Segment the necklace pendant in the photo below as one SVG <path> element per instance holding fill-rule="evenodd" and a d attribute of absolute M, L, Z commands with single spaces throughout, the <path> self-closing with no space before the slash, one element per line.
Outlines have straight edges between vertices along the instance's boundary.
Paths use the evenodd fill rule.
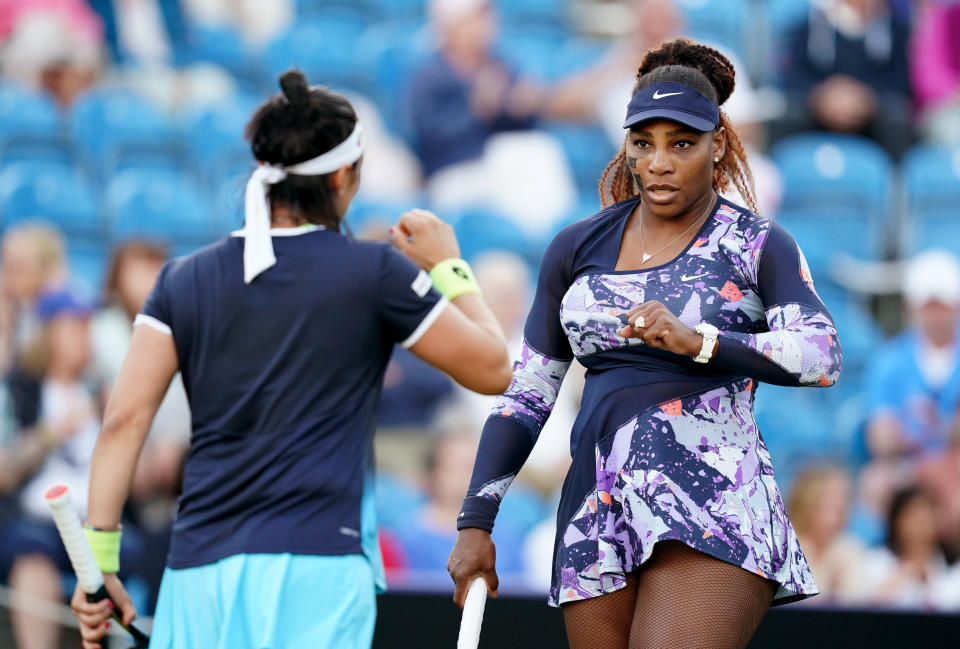
<path fill-rule="evenodd" d="M 642 263 L 646 263 L 648 260 L 652 258 L 652 255 L 645 253 L 643 253 L 642 258 Z"/>

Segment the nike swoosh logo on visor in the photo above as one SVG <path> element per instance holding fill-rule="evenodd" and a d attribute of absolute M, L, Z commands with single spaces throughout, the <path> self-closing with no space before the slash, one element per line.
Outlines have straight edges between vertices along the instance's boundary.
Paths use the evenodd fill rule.
<path fill-rule="evenodd" d="M 708 273 L 704 273 L 702 274 L 690 276 L 682 275 L 680 279 L 684 282 L 705 277 L 710 274 Z"/>
<path fill-rule="evenodd" d="M 671 93 L 659 94 L 659 91 L 655 91 L 654 96 L 653 94 L 653 99 L 660 99 L 665 98 L 671 96 L 684 94 L 681 92 L 675 92 Z"/>

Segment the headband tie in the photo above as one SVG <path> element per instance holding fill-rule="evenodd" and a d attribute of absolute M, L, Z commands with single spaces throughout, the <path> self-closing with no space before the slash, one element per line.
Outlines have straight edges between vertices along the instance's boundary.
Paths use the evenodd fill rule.
<path fill-rule="evenodd" d="M 328 174 L 357 161 L 363 153 L 363 128 L 358 120 L 352 133 L 339 145 L 315 158 L 291 166 L 279 166 L 261 162 L 246 184 L 245 202 L 244 251 L 244 282 L 249 284 L 260 274 L 277 263 L 271 237 L 271 212 L 267 195 L 269 186 L 283 181 L 290 175 L 312 176 Z"/>

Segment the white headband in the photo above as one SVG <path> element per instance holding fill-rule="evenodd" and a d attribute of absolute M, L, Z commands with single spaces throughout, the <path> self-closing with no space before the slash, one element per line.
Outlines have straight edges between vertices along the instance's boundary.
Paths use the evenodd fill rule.
<path fill-rule="evenodd" d="M 313 159 L 293 165 L 284 167 L 261 163 L 253 173 L 247 183 L 245 197 L 244 260 L 244 280 L 248 285 L 261 273 L 273 266 L 276 262 L 271 236 L 271 223 L 270 206 L 267 197 L 268 186 L 281 182 L 289 175 L 300 175 L 307 176 L 328 174 L 357 161 L 363 153 L 363 131 L 359 120 L 352 133 L 341 143 L 329 151 Z"/>

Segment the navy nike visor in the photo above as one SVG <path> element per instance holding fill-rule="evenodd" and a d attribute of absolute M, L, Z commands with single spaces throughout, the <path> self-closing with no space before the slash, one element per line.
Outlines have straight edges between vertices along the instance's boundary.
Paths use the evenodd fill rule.
<path fill-rule="evenodd" d="M 720 119 L 719 107 L 709 99 L 690 86 L 673 82 L 658 82 L 639 90 L 633 97 L 628 105 L 626 119 L 623 125 L 625 129 L 641 122 L 656 119 L 665 119 L 675 121 L 701 132 L 711 131 L 719 125 Z"/>

